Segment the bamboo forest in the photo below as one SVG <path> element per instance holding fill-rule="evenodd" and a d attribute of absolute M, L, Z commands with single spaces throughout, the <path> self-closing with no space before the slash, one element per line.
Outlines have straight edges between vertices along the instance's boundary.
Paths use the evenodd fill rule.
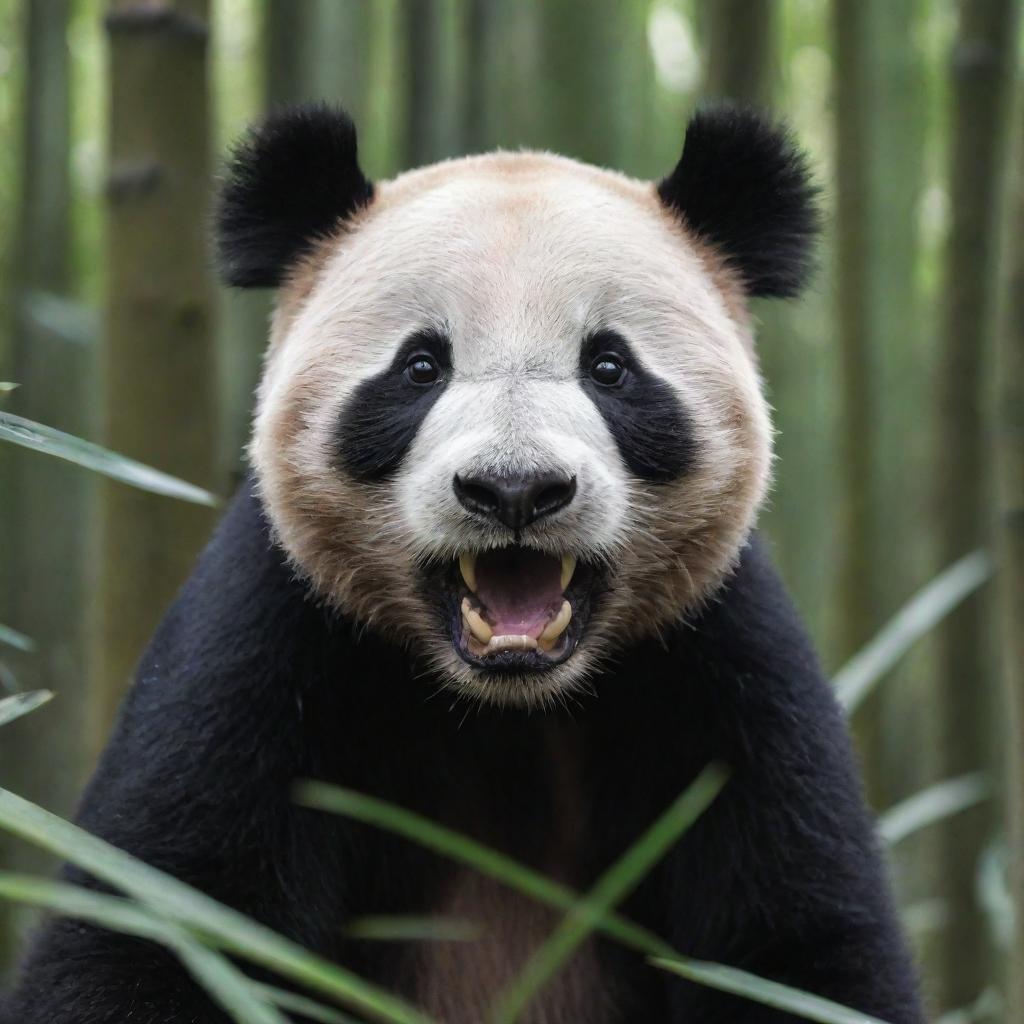
<path fill-rule="evenodd" d="M 0 0 L 0 859 L 0 992 L 8 985 L 41 914 L 68 915 L 167 946 L 232 1021 L 427 1021 L 426 1015 L 170 877 L 71 824 L 144 650 L 244 475 L 255 396 L 274 310 L 271 290 L 229 290 L 216 277 L 211 216 L 232 143 L 269 111 L 312 100 L 343 106 L 358 127 L 360 164 L 372 183 L 436 161 L 493 150 L 546 150 L 657 183 L 677 164 L 688 119 L 706 103 L 731 102 L 771 113 L 808 154 L 824 226 L 810 285 L 797 300 L 751 299 L 757 359 L 774 422 L 773 483 L 757 525 L 811 635 L 848 725 L 930 1021 L 940 1024 L 1024 1023 L 1024 85 L 1022 0 Z M 595 929 L 698 984 L 721 987 L 747 1000 L 751 1021 L 875 1022 L 879 1019 L 741 970 L 685 958 L 615 912 L 626 892 L 595 885 L 585 900 L 494 856 L 483 871 L 566 914 L 563 951 L 543 947 L 538 977 L 546 978 Z M 474 863 L 477 853 L 435 824 L 342 790 L 321 793 L 314 782 L 301 798 Z M 68 861 L 104 883 L 88 891 L 57 872 Z M 657 858 L 646 837 L 635 846 L 636 884 Z M 680 805 L 679 831 L 701 795 L 702 775 Z M 380 917 L 362 927 L 416 931 L 415 922 Z M 493 1020 L 556 1020 L 515 1015 L 512 996 Z M 428 944 L 446 922 L 420 923 Z M 144 1023 L 199 1018 L 132 1016 Z"/>

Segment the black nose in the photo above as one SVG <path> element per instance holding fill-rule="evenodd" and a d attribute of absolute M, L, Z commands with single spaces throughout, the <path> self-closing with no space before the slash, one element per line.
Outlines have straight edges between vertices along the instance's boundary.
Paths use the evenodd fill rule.
<path fill-rule="evenodd" d="M 455 476 L 453 483 L 455 494 L 462 505 L 469 510 L 496 520 L 513 530 L 519 530 L 541 518 L 557 511 L 570 503 L 576 493 L 576 479 L 552 473 L 543 473 L 527 476 L 503 476 L 493 475 L 466 477 Z"/>

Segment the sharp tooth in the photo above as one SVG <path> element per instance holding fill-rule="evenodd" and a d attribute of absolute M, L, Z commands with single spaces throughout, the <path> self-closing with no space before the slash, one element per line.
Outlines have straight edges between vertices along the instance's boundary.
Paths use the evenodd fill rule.
<path fill-rule="evenodd" d="M 550 645 L 565 631 L 572 617 L 572 609 L 569 601 L 565 600 L 555 618 L 550 621 L 538 638 L 541 645 Z"/>
<path fill-rule="evenodd" d="M 471 553 L 463 553 L 459 559 L 460 570 L 465 583 L 472 593 L 476 593 L 475 561 L 476 557 Z"/>
<path fill-rule="evenodd" d="M 573 576 L 577 562 L 576 556 L 567 554 L 562 557 L 561 581 L 560 582 L 563 593 L 568 586 Z"/>
<path fill-rule="evenodd" d="M 472 608 L 468 598 L 464 598 L 461 607 L 464 623 L 476 639 L 483 644 L 487 645 L 492 638 L 493 632 L 491 628 L 476 610 Z"/>

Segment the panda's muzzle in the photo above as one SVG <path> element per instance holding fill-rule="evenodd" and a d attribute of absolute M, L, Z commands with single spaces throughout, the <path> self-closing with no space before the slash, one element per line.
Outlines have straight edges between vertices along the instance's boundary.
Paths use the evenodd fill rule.
<path fill-rule="evenodd" d="M 568 554 L 560 556 L 522 546 L 510 546 L 478 553 L 464 553 L 457 562 L 462 594 L 452 624 L 453 643 L 463 659 L 479 668 L 498 672 L 543 670 L 568 659 L 578 642 L 587 613 L 591 569 Z"/>

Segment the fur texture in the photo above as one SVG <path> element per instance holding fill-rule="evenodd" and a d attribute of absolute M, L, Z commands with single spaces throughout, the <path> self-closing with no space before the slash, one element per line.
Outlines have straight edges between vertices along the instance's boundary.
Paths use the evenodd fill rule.
<path fill-rule="evenodd" d="M 346 115 L 325 105 L 311 105 L 278 111 L 248 135 L 236 149 L 228 166 L 217 213 L 217 238 L 220 272 L 227 282 L 238 287 L 277 287 L 300 259 L 314 248 L 317 240 L 335 233 L 340 223 L 371 200 L 374 188 L 358 168 L 356 130 Z"/>
<path fill-rule="evenodd" d="M 596 697 L 569 713 L 529 716 L 483 708 L 464 716 L 437 699 L 406 657 L 315 602 L 270 539 L 260 503 L 248 487 L 236 501 L 154 640 L 79 814 L 83 826 L 315 949 L 440 1010 L 453 1024 L 479 1024 L 476 1008 L 487 1002 L 485 963 L 515 963 L 522 954 L 522 928 L 541 930 L 535 914 L 503 891 L 497 900 L 472 897 L 473 880 L 418 847 L 363 826 L 298 807 L 289 798 L 294 780 L 312 776 L 376 794 L 465 831 L 575 885 L 587 887 L 711 758 L 721 759 L 734 769 L 727 788 L 624 908 L 686 953 L 735 965 L 817 992 L 896 1024 L 923 1022 L 839 710 L 785 595 L 756 543 L 746 549 L 728 586 L 688 625 L 673 629 L 663 644 L 644 642 L 599 678 Z M 2 1024 L 223 1024 L 224 1020 L 170 957 L 148 944 L 58 919 L 46 925 L 29 950 Z M 598 941 L 573 966 L 570 976 L 544 996 L 527 1021 L 796 1022 L 794 1018 L 656 972 L 618 947 Z M 346 937 L 346 920 L 368 913 L 418 914 L 444 908 L 483 918 L 488 945 L 438 948 L 355 941 Z M 593 1003 L 580 1013 L 578 984 Z"/>
<path fill-rule="evenodd" d="M 820 220 L 807 160 L 787 132 L 754 111 L 719 105 L 697 112 L 687 129 L 682 156 L 672 173 L 659 184 L 658 193 L 664 203 L 683 217 L 687 225 L 717 251 L 739 275 L 749 296 L 793 297 L 803 289 L 809 275 Z"/>

